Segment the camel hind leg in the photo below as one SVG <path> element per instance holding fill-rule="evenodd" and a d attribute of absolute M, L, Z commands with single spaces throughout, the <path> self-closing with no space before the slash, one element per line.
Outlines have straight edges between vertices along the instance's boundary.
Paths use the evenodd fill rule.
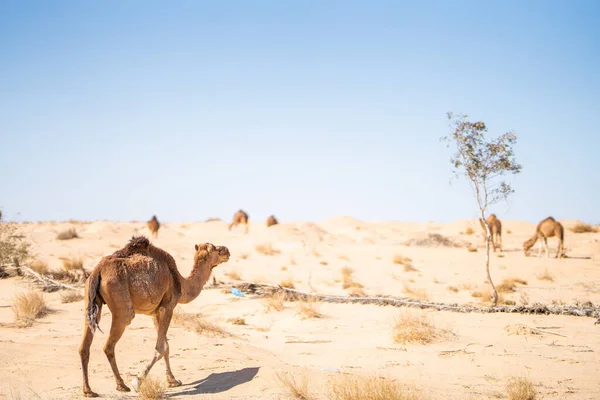
<path fill-rule="evenodd" d="M 98 397 L 98 394 L 92 391 L 89 385 L 88 370 L 90 354 L 90 348 L 93 341 L 93 334 L 90 328 L 86 319 L 84 323 L 84 331 L 82 341 L 79 350 L 82 368 L 83 376 L 83 393 L 84 397 Z M 102 303 L 97 301 L 98 307 L 98 312 L 96 318 L 96 323 L 100 323 L 101 315 Z"/>

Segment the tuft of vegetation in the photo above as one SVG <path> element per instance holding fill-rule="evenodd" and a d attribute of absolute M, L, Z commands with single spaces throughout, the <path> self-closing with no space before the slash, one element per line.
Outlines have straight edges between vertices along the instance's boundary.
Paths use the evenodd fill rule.
<path fill-rule="evenodd" d="M 244 318 L 236 317 L 232 318 L 227 319 L 227 323 L 228 322 L 234 325 L 246 325 L 246 322 Z"/>
<path fill-rule="evenodd" d="M 403 309 L 394 321 L 392 336 L 395 342 L 401 344 L 413 343 L 424 344 L 430 343 L 442 336 L 442 331 L 438 330 L 431 322 L 427 315 L 419 310 L 407 309 Z"/>
<path fill-rule="evenodd" d="M 466 236 L 467 235 L 471 235 L 474 234 L 474 230 L 470 227 L 467 227 L 465 231 Z"/>
<path fill-rule="evenodd" d="M 280 286 L 284 288 L 288 288 L 292 289 L 295 287 L 293 282 L 292 279 L 288 279 L 281 281 L 279 285 Z"/>
<path fill-rule="evenodd" d="M 29 249 L 30 251 L 30 244 L 24 240 L 24 236 L 17 233 L 18 225 L 15 223 L 0 222 L 0 267 L 4 265 L 15 262 L 15 261 L 22 265 L 30 256 Z"/>
<path fill-rule="evenodd" d="M 264 298 L 263 303 L 265 307 L 267 312 L 271 310 L 280 311 L 284 310 L 285 306 L 285 293 L 277 292 L 270 296 Z"/>
<path fill-rule="evenodd" d="M 588 224 L 581 222 L 579 222 L 572 227 L 569 229 L 574 233 L 594 233 L 598 232 L 598 227 Z"/>
<path fill-rule="evenodd" d="M 239 257 L 244 260 L 248 258 L 249 256 L 249 254 L 247 253 L 241 253 L 240 252 Z"/>
<path fill-rule="evenodd" d="M 493 302 L 492 294 L 488 291 L 475 291 L 471 293 L 471 297 L 478 298 L 483 303 L 488 303 Z M 499 303 L 504 303 L 504 298 L 502 294 L 500 293 L 501 294 L 497 294 L 496 302 Z"/>
<path fill-rule="evenodd" d="M 240 274 L 236 271 L 234 270 L 232 270 L 225 273 L 223 274 L 232 280 L 240 280 L 241 278 Z"/>
<path fill-rule="evenodd" d="M 71 290 L 69 290 L 62 293 L 61 294 L 61 301 L 63 304 L 67 303 L 71 303 L 80 301 L 84 298 L 82 294 L 78 292 Z"/>
<path fill-rule="evenodd" d="M 201 314 L 197 313 L 192 314 L 176 311 L 173 315 L 172 320 L 175 324 L 185 328 L 196 333 L 209 336 L 226 336 L 229 334 L 224 329 L 217 324 L 204 318 Z"/>
<path fill-rule="evenodd" d="M 470 246 L 467 248 L 468 252 L 478 252 L 478 249 L 474 246 Z"/>
<path fill-rule="evenodd" d="M 459 292 L 459 289 L 453 286 L 448 286 L 449 287 L 447 289 L 451 292 L 455 293 Z"/>
<path fill-rule="evenodd" d="M 67 230 L 65 230 L 58 233 L 56 237 L 57 240 L 68 240 L 76 238 L 80 238 L 79 237 L 75 228 L 70 228 Z"/>
<path fill-rule="evenodd" d="M 255 246 L 256 251 L 261 254 L 266 255 L 272 256 L 280 253 L 280 251 L 273 248 L 271 244 L 260 244 Z"/>
<path fill-rule="evenodd" d="M 35 320 L 43 317 L 49 313 L 50 309 L 47 305 L 44 294 L 36 291 L 31 291 L 18 294 L 14 297 L 14 303 L 12 307 L 15 319 L 18 325 L 22 327 L 27 327 L 32 325 Z"/>
<path fill-rule="evenodd" d="M 515 291 L 516 284 L 527 285 L 527 281 L 517 278 L 507 278 L 509 279 L 504 279 L 497 287 L 498 292 L 503 293 L 511 293 Z"/>
<path fill-rule="evenodd" d="M 521 377 L 512 377 L 507 381 L 506 388 L 507 396 L 509 400 L 535 400 L 537 397 L 537 391 L 534 386 L 527 378 Z"/>
<path fill-rule="evenodd" d="M 37 259 L 30 263 L 29 267 L 34 271 L 41 275 L 44 275 L 48 273 L 48 264 L 41 260 L 37 260 Z"/>
<path fill-rule="evenodd" d="M 323 314 L 320 311 L 320 303 L 311 299 L 304 301 L 299 301 L 297 305 L 297 310 L 298 308 L 297 314 L 299 314 L 302 319 L 319 318 L 323 318 Z"/>
<path fill-rule="evenodd" d="M 410 297 L 422 300 L 427 300 L 429 299 L 426 290 L 422 288 L 415 288 L 411 287 L 405 283 L 404 286 L 404 292 L 410 296 Z"/>
<path fill-rule="evenodd" d="M 538 280 L 545 280 L 551 282 L 555 281 L 554 280 L 554 278 L 550 273 L 547 268 L 544 271 L 536 276 Z"/>
<path fill-rule="evenodd" d="M 83 261 L 81 258 L 77 257 L 78 258 L 63 258 L 62 261 L 62 266 L 64 271 L 70 271 L 83 269 Z"/>
<path fill-rule="evenodd" d="M 161 400 L 167 398 L 166 392 L 166 388 L 162 380 L 160 380 L 151 376 L 146 376 L 141 382 L 138 391 L 138 395 L 140 400 Z"/>
<path fill-rule="evenodd" d="M 366 296 L 366 292 L 360 287 L 351 287 L 348 293 L 350 297 L 362 297 Z"/>
<path fill-rule="evenodd" d="M 363 285 L 359 283 L 354 281 L 353 276 L 354 270 L 351 268 L 346 266 L 341 269 L 342 279 L 342 288 L 344 289 L 359 288 L 357 289 L 363 288 Z"/>
<path fill-rule="evenodd" d="M 423 400 L 427 397 L 413 386 L 405 385 L 393 380 L 384 377 L 372 376 L 365 377 L 348 375 L 343 375 L 332 381 L 328 389 L 328 400 Z"/>
<path fill-rule="evenodd" d="M 311 392 L 309 385 L 309 381 L 306 374 L 297 374 L 277 372 L 275 376 L 279 385 L 290 399 L 299 400 L 318 400 L 317 396 Z"/>

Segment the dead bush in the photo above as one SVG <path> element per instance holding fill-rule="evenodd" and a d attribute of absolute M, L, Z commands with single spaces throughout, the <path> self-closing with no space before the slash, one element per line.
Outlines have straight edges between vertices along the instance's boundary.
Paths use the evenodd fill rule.
<path fill-rule="evenodd" d="M 354 270 L 353 269 L 346 266 L 341 269 L 342 279 L 342 288 L 344 289 L 355 288 L 363 288 L 363 285 L 357 282 L 354 282 L 353 277 Z"/>
<path fill-rule="evenodd" d="M 138 391 L 138 395 L 140 400 L 161 400 L 167 398 L 166 392 L 166 388 L 162 380 L 160 380 L 151 376 L 146 376 L 141 382 Z"/>
<path fill-rule="evenodd" d="M 427 397 L 413 385 L 406 385 L 387 378 L 375 376 L 369 376 L 365 377 L 348 375 L 342 375 L 333 380 L 329 385 L 327 396 L 329 400 L 425 400 Z"/>
<path fill-rule="evenodd" d="M 319 312 L 320 307 L 320 303 L 311 299 L 304 301 L 299 301 L 297 305 L 298 313 L 301 317 L 303 319 L 317 318 L 321 318 L 324 316 Z"/>
<path fill-rule="evenodd" d="M 261 254 L 266 255 L 272 256 L 280 253 L 280 251 L 273 248 L 271 244 L 260 244 L 255 246 L 256 251 Z"/>
<path fill-rule="evenodd" d="M 244 318 L 236 317 L 232 318 L 230 318 L 226 321 L 228 322 L 235 325 L 246 325 L 246 322 Z"/>
<path fill-rule="evenodd" d="M 515 291 L 516 284 L 527 285 L 527 281 L 517 278 L 507 278 L 502 281 L 497 287 L 497 291 L 503 293 L 511 293 Z"/>
<path fill-rule="evenodd" d="M 350 297 L 362 297 L 366 296 L 366 294 L 362 287 L 351 287 L 349 291 L 348 292 Z"/>
<path fill-rule="evenodd" d="M 511 377 L 508 381 L 506 386 L 506 390 L 507 394 L 509 400 L 535 400 L 537 397 L 537 391 L 534 386 L 527 378 L 521 377 Z"/>
<path fill-rule="evenodd" d="M 452 292 L 455 293 L 459 292 L 459 289 L 453 286 L 448 286 L 448 288 L 447 289 Z"/>
<path fill-rule="evenodd" d="M 75 258 L 63 258 L 62 261 L 62 266 L 64 271 L 71 271 L 79 269 L 83 269 L 83 261 L 81 258 L 77 257 Z"/>
<path fill-rule="evenodd" d="M 573 227 L 569 229 L 574 233 L 594 233 L 598 232 L 598 227 L 596 227 L 592 225 L 580 222 L 576 223 Z"/>
<path fill-rule="evenodd" d="M 71 303 L 83 300 L 83 296 L 81 293 L 74 291 L 70 290 L 65 292 L 61 293 L 61 302 L 64 303 Z"/>
<path fill-rule="evenodd" d="M 48 273 L 48 265 L 46 262 L 39 260 L 34 260 L 29 266 L 31 269 L 41 275 L 44 275 Z"/>
<path fill-rule="evenodd" d="M 31 291 L 18 294 L 14 297 L 14 304 L 11 306 L 14 314 L 15 320 L 19 325 L 24 327 L 32 325 L 35 320 L 43 317 L 49 313 L 50 309 L 47 305 L 44 294 L 36 291 Z"/>
<path fill-rule="evenodd" d="M 467 235 L 471 235 L 474 234 L 474 230 L 470 227 L 467 227 L 465 231 L 466 236 Z"/>
<path fill-rule="evenodd" d="M 231 270 L 231 271 L 225 273 L 224 275 L 228 277 L 229 279 L 234 280 L 240 280 L 241 278 L 240 274 L 236 271 L 235 270 Z"/>
<path fill-rule="evenodd" d="M 403 309 L 395 320 L 392 333 L 393 338 L 396 343 L 403 344 L 412 343 L 425 344 L 430 343 L 442 336 L 443 331 L 437 329 L 431 322 L 427 315 L 419 310 L 407 309 Z"/>
<path fill-rule="evenodd" d="M 29 252 L 30 248 L 30 244 L 24 240 L 26 238 L 17 232 L 19 226 L 15 223 L 0 222 L 0 266 L 12 263 L 16 260 L 19 264 L 23 264 L 30 256 Z"/>
<path fill-rule="evenodd" d="M 284 288 L 288 288 L 292 289 L 295 287 L 293 282 L 292 279 L 288 279 L 281 281 L 279 285 L 280 286 Z"/>
<path fill-rule="evenodd" d="M 56 237 L 57 240 L 68 240 L 76 238 L 80 238 L 79 237 L 75 228 L 70 228 L 67 230 L 65 230 L 58 233 Z"/>
<path fill-rule="evenodd" d="M 423 300 L 428 300 L 427 290 L 420 288 L 415 288 L 411 287 L 405 283 L 404 286 L 404 292 L 413 298 Z"/>
<path fill-rule="evenodd" d="M 309 381 L 305 373 L 304 374 L 277 372 L 275 376 L 279 385 L 289 398 L 296 400 L 317 400 L 318 398 L 316 395 L 312 393 L 309 387 Z"/>
<path fill-rule="evenodd" d="M 268 296 L 263 299 L 263 303 L 267 311 L 273 310 L 280 311 L 284 310 L 285 306 L 285 294 L 281 292 L 277 292 L 270 296 Z"/>
<path fill-rule="evenodd" d="M 209 336 L 227 336 L 228 334 L 224 329 L 217 324 L 205 318 L 200 313 L 184 313 L 176 310 L 173 315 L 172 320 L 175 324 L 185 328 L 196 333 Z"/>

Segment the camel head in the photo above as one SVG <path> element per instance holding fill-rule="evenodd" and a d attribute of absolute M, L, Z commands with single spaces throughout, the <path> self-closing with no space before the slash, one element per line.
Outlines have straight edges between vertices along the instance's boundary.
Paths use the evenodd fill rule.
<path fill-rule="evenodd" d="M 216 246 L 210 243 L 202 243 L 204 244 L 195 245 L 196 254 L 194 255 L 195 260 L 199 260 L 207 263 L 211 268 L 211 269 L 222 263 L 224 263 L 228 261 L 230 257 L 230 253 L 227 247 L 223 246 Z"/>
<path fill-rule="evenodd" d="M 523 243 L 523 247 L 524 253 L 526 257 L 529 256 L 530 252 L 531 247 L 532 248 L 535 243 L 537 238 L 535 237 L 529 239 Z"/>

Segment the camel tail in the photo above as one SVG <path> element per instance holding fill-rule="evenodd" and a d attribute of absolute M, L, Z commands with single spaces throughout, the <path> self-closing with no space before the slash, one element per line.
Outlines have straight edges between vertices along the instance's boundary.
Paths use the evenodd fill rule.
<path fill-rule="evenodd" d="M 97 299 L 98 290 L 100 283 L 100 272 L 97 268 L 91 274 L 88 279 L 87 284 L 87 298 L 86 317 L 88 325 L 93 334 L 96 329 L 103 333 L 99 326 L 97 322 L 98 314 L 100 309 L 96 301 Z"/>

